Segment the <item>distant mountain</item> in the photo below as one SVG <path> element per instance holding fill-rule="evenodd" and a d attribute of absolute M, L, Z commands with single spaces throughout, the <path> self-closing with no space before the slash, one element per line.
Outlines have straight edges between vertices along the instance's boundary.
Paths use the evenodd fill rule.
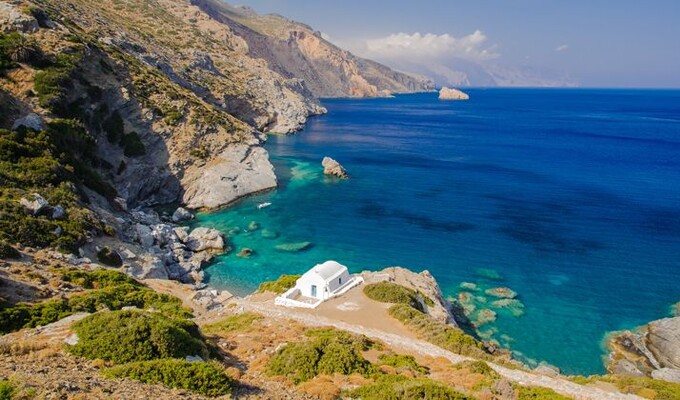
<path fill-rule="evenodd" d="M 250 57 L 264 60 L 270 69 L 284 77 L 302 79 L 306 87 L 315 97 L 372 97 L 387 96 L 393 93 L 404 93 L 434 90 L 434 84 L 431 80 L 412 76 L 405 73 L 397 72 L 388 67 L 372 61 L 360 58 L 336 46 L 323 38 L 321 33 L 307 25 L 293 21 L 276 14 L 259 15 L 247 7 L 229 5 L 220 0 L 191 0 L 191 3 L 216 20 L 230 27 L 232 31 L 246 42 L 248 47 L 247 52 Z"/>

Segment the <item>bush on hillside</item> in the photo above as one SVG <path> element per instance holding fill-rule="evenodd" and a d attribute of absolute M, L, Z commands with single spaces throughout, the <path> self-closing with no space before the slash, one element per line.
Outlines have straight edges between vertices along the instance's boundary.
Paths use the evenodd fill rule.
<path fill-rule="evenodd" d="M 542 387 L 532 386 L 527 386 L 513 385 L 514 390 L 517 400 L 570 400 L 570 397 L 564 396 L 558 393 L 551 389 Z"/>
<path fill-rule="evenodd" d="M 264 282 L 260 284 L 257 293 L 271 292 L 279 294 L 285 293 L 288 290 L 295 286 L 296 282 L 302 275 L 284 275 L 286 274 L 280 276 L 277 280 L 273 281 Z"/>
<path fill-rule="evenodd" d="M 77 345 L 68 346 L 68 351 L 75 355 L 91 359 L 100 359 L 118 364 L 167 358 L 183 358 L 197 355 L 207 359 L 209 354 L 206 345 L 198 335 L 192 334 L 190 330 L 197 332 L 194 324 L 188 321 L 182 321 L 172 320 L 159 314 L 128 310 L 99 313 L 91 315 L 72 326 L 79 338 Z"/>
<path fill-rule="evenodd" d="M 675 383 L 644 377 L 633 377 L 617 375 L 609 375 L 602 377 L 596 379 L 615 384 L 618 389 L 624 393 L 634 394 L 643 397 L 658 400 L 671 400 L 680 399 L 680 383 Z"/>
<path fill-rule="evenodd" d="M 12 400 L 13 397 L 16 392 L 16 389 L 12 382 L 2 379 L 4 380 L 0 380 L 0 400 Z"/>
<path fill-rule="evenodd" d="M 71 84 L 70 80 L 82 58 L 82 54 L 79 50 L 72 52 L 64 52 L 58 55 L 52 64 L 35 75 L 34 82 L 34 89 L 38 97 L 39 104 L 44 107 L 59 115 L 64 114 L 68 114 L 67 105 L 65 102 L 67 91 Z"/>
<path fill-rule="evenodd" d="M 483 344 L 461 330 L 448 325 L 437 322 L 428 315 L 413 308 L 405 304 L 396 304 L 389 309 L 389 314 L 417 333 L 422 338 L 442 348 L 458 354 L 468 355 L 478 357 L 489 356 L 484 350 Z"/>
<path fill-rule="evenodd" d="M 105 247 L 97 252 L 97 257 L 98 261 L 105 265 L 113 267 L 121 267 L 123 263 L 121 256 L 109 247 Z"/>
<path fill-rule="evenodd" d="M 421 302 L 419 301 L 417 292 L 409 288 L 390 282 L 380 282 L 366 285 L 363 290 L 365 295 L 371 299 L 384 303 L 405 304 L 410 306 L 420 311 L 424 311 Z"/>
<path fill-rule="evenodd" d="M 133 279 L 118 271 L 104 270 L 98 270 L 91 272 L 72 270 L 58 271 L 64 280 L 86 288 L 99 288 L 75 294 L 65 300 L 55 300 L 33 304 L 22 303 L 9 307 L 0 308 L 0 334 L 51 323 L 56 321 L 75 312 L 95 312 L 102 309 L 119 310 L 124 307 L 131 306 L 143 309 L 152 309 L 157 311 L 162 315 L 176 319 L 186 319 L 192 317 L 191 313 L 183 307 L 181 300 L 175 297 L 158 293 L 142 285 Z M 190 323 L 184 328 L 195 334 L 195 326 Z"/>
<path fill-rule="evenodd" d="M 383 353 L 378 358 L 378 365 L 384 365 L 392 367 L 399 371 L 405 370 L 409 370 L 416 374 L 424 375 L 429 373 L 429 368 L 421 365 L 417 362 L 413 356 L 391 353 Z"/>
<path fill-rule="evenodd" d="M 131 132 L 131 133 L 124 135 L 120 143 L 124 150 L 124 155 L 127 157 L 137 157 L 142 156 L 146 154 L 146 150 L 145 146 L 136 132 Z"/>
<path fill-rule="evenodd" d="M 106 136 L 109 142 L 115 144 L 119 144 L 125 135 L 124 122 L 119 112 L 116 110 L 106 119 L 103 125 L 104 131 L 106 132 Z"/>
<path fill-rule="evenodd" d="M 104 371 L 104 375 L 111 378 L 128 378 L 140 381 L 147 384 L 161 384 L 167 387 L 188 390 L 206 396 L 220 396 L 229 394 L 234 384 L 233 380 L 216 364 L 201 362 L 190 362 L 174 359 L 164 359 L 131 363 L 111 368 Z"/>
<path fill-rule="evenodd" d="M 368 376 L 375 372 L 373 366 L 361 355 L 360 351 L 365 345 L 360 336 L 352 335 L 346 332 L 325 329 L 316 331 L 317 335 L 313 334 L 308 340 L 300 342 L 290 343 L 280 348 L 267 365 L 267 374 L 271 376 L 285 376 L 291 379 L 297 384 L 311 379 L 320 374 L 326 374 L 331 375 L 335 374 L 350 375 L 355 373 Z"/>
<path fill-rule="evenodd" d="M 449 400 L 472 400 L 473 398 L 460 393 L 449 387 L 433 380 L 424 378 L 409 378 L 399 375 L 383 375 L 373 383 L 345 392 L 345 396 L 351 398 L 359 398 L 363 400 L 419 400 L 426 399 Z"/>
<path fill-rule="evenodd" d="M 13 247 L 6 242 L 1 240 L 0 241 L 0 259 L 17 259 L 21 257 L 21 254 Z"/>

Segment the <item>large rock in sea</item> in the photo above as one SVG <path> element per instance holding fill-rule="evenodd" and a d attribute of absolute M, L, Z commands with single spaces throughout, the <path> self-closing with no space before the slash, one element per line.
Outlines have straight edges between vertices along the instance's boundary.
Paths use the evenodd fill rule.
<path fill-rule="evenodd" d="M 348 179 L 349 176 L 344 168 L 340 163 L 333 159 L 329 157 L 324 157 L 322 161 L 322 165 L 324 168 L 324 175 L 330 175 L 338 177 L 342 179 Z"/>
<path fill-rule="evenodd" d="M 624 331 L 613 334 L 606 343 L 611 351 L 607 368 L 610 373 L 638 376 L 651 376 L 673 381 L 680 380 L 680 317 L 657 320 L 652 322 L 633 331 Z"/>
<path fill-rule="evenodd" d="M 225 243 L 221 233 L 216 230 L 203 227 L 200 227 L 193 230 L 185 239 L 184 243 L 188 249 L 194 252 L 207 251 L 223 251 L 225 247 Z"/>
<path fill-rule="evenodd" d="M 439 100 L 469 100 L 469 95 L 459 90 L 451 88 L 443 87 L 439 93 Z"/>
<path fill-rule="evenodd" d="M 194 216 L 191 212 L 186 209 L 182 207 L 178 207 L 175 211 L 172 216 L 172 221 L 176 223 L 184 222 L 185 221 L 191 220 L 195 217 Z"/>

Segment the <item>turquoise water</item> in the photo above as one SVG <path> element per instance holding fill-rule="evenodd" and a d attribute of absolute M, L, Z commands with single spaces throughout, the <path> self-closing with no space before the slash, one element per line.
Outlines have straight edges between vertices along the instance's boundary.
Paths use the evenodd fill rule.
<path fill-rule="evenodd" d="M 470 102 L 439 102 L 434 94 L 404 95 L 392 99 L 348 100 L 324 100 L 328 115 L 312 119 L 301 134 L 294 136 L 272 136 L 267 145 L 280 181 L 280 189 L 241 201 L 235 207 L 199 216 L 198 224 L 216 227 L 228 234 L 234 250 L 207 269 L 211 285 L 244 294 L 255 289 L 261 281 L 273 279 L 284 273 L 301 273 L 317 263 L 333 258 L 356 271 L 399 265 L 418 271 L 428 269 L 436 277 L 446 295 L 458 297 L 463 280 L 487 287 L 506 286 L 516 291 L 525 308 L 512 312 L 489 305 L 495 299 L 478 292 L 472 306 L 496 310 L 498 319 L 480 328 L 481 334 L 513 348 L 524 361 L 545 360 L 570 374 L 602 373 L 602 339 L 607 331 L 628 328 L 668 315 L 670 305 L 680 300 L 680 91 L 549 90 L 470 89 Z M 346 182 L 323 177 L 320 161 L 326 154 L 340 161 L 352 176 Z M 297 253 L 277 250 L 276 245 L 309 242 L 311 247 Z M 249 259 L 236 256 L 244 246 L 255 251 Z M 262 202 L 272 202 L 271 207 L 256 208 Z"/>

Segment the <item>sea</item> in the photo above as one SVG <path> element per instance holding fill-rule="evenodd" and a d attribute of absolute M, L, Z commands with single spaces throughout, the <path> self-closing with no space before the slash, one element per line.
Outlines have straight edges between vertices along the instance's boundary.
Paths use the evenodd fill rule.
<path fill-rule="evenodd" d="M 558 367 L 567 375 L 604 373 L 605 336 L 612 331 L 629 329 L 669 315 L 672 304 L 680 301 L 680 90 L 533 89 L 481 89 L 468 89 L 469 101 L 439 101 L 435 92 L 376 99 L 322 99 L 329 114 L 310 119 L 304 130 L 296 135 L 270 136 L 266 145 L 277 173 L 279 189 L 245 199 L 221 211 L 199 214 L 196 225 L 218 228 L 228 236 L 232 252 L 219 257 L 206 271 L 210 286 L 245 295 L 256 289 L 259 283 L 286 274 L 302 273 L 318 263 L 334 259 L 355 272 L 398 266 L 434 274 L 445 296 L 463 302 L 481 337 L 513 350 L 515 358 L 534 366 L 543 361 Z M 347 169 L 351 179 L 343 180 L 324 176 L 321 161 L 325 155 L 336 159 Z M 501 301 L 485 291 L 504 286 L 517 293 L 516 302 Z M 237 256 L 244 247 L 253 251 L 250 257 Z"/>

